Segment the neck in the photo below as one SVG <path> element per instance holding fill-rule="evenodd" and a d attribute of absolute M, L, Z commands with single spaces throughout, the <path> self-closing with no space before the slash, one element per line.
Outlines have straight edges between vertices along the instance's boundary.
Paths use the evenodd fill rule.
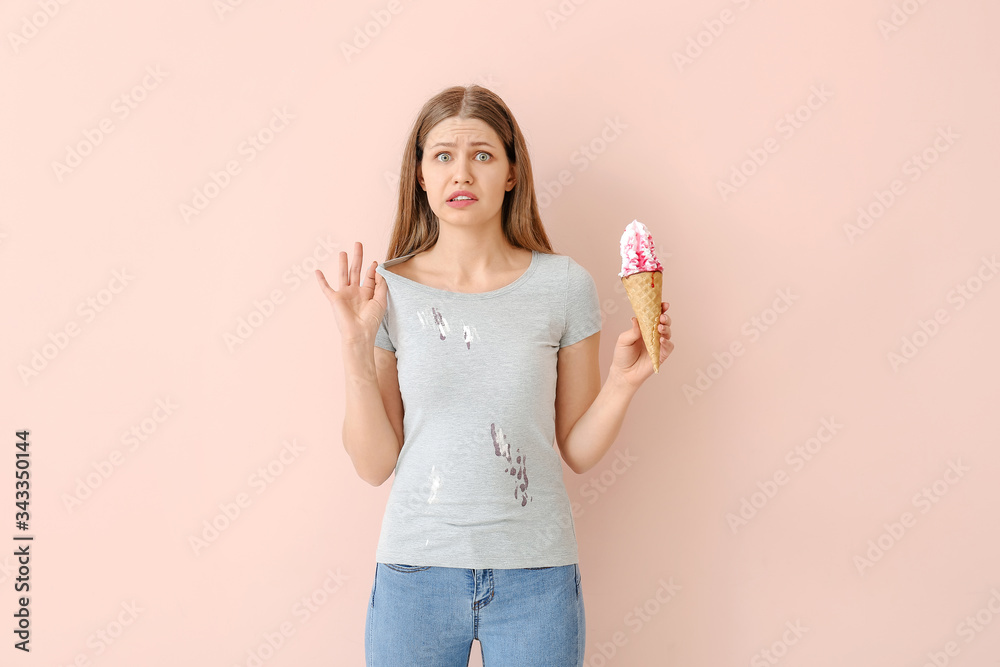
<path fill-rule="evenodd" d="M 485 280 L 497 273 L 512 270 L 520 264 L 519 255 L 523 250 L 510 245 L 504 236 L 499 217 L 493 223 L 486 226 L 463 227 L 440 221 L 438 240 L 433 247 L 423 253 L 428 261 L 434 266 L 434 272 L 440 275 L 453 284 L 458 285 Z"/>

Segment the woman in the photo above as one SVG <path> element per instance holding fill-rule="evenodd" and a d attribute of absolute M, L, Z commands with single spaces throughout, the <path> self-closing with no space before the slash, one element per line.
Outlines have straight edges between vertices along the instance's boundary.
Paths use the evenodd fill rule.
<path fill-rule="evenodd" d="M 474 86 L 448 88 L 427 101 L 413 125 L 402 162 L 398 209 L 386 262 L 369 264 L 362 279 L 363 247 L 356 242 L 352 262 L 341 251 L 337 290 L 331 288 L 320 270 L 316 277 L 332 305 L 342 338 L 347 398 L 342 439 L 360 477 L 377 487 L 396 473 L 381 529 L 366 622 L 366 656 L 368 666 L 467 666 L 473 638 L 479 638 L 485 665 L 580 667 L 584 661 L 585 618 L 575 532 L 559 457 L 578 475 L 595 467 L 615 440 L 632 396 L 653 371 L 636 318 L 618 338 L 610 371 L 602 387 L 599 365 L 600 311 L 596 288 L 588 271 L 567 256 L 553 253 L 540 219 L 524 137 L 505 103 L 488 89 Z M 670 321 L 664 302 L 661 317 L 661 362 L 672 352 Z"/>

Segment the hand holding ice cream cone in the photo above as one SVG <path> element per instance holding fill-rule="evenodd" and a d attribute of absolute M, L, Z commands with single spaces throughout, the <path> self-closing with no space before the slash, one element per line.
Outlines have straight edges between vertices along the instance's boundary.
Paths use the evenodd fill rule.
<path fill-rule="evenodd" d="M 636 316 L 630 319 L 631 328 L 619 334 L 614 352 L 611 372 L 636 389 L 649 377 L 654 374 L 653 365 Z M 667 313 L 669 303 L 661 302 L 662 311 L 659 320 L 659 363 L 661 364 L 669 357 L 675 346 L 671 340 L 670 317 Z"/>
<path fill-rule="evenodd" d="M 641 222 L 635 220 L 627 226 L 621 238 L 620 247 L 622 269 L 619 275 L 624 285 L 636 317 L 632 318 L 631 330 L 620 334 L 615 351 L 613 369 L 619 371 L 628 382 L 636 387 L 652 374 L 658 372 L 660 363 L 673 351 L 673 344 L 670 340 L 670 317 L 666 313 L 669 304 L 662 301 L 662 265 L 656 257 L 651 234 Z"/>

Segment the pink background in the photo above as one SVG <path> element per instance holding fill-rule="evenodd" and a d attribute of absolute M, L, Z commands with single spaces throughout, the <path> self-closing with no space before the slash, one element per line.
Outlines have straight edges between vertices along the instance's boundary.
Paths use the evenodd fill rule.
<path fill-rule="evenodd" d="M 235 2 L 166 2 L 15 0 L 2 8 L 0 212 L 3 342 L 1 496 L 0 611 L 13 628 L 13 433 L 31 430 L 31 654 L 14 651 L 9 631 L 0 652 L 4 665 L 251 665 L 360 665 L 376 543 L 391 482 L 375 489 L 358 478 L 340 440 L 344 401 L 338 329 L 311 271 L 318 266 L 334 279 L 338 252 L 361 240 L 368 258 L 384 260 L 395 201 L 395 179 L 406 134 L 423 101 L 448 85 L 478 82 L 502 95 L 526 133 L 547 231 L 557 252 L 576 258 L 596 279 L 603 310 L 602 373 L 632 312 L 618 280 L 618 237 L 634 217 L 649 225 L 663 263 L 676 351 L 635 397 L 617 443 L 595 470 L 564 476 L 577 516 L 587 620 L 587 665 L 925 665 L 994 666 L 1000 654 L 996 331 L 1000 321 L 996 213 L 1000 48 L 994 38 L 1000 6 L 987 0 L 635 2 Z M 203 533 L 213 520 L 224 528 L 209 541 Z"/>

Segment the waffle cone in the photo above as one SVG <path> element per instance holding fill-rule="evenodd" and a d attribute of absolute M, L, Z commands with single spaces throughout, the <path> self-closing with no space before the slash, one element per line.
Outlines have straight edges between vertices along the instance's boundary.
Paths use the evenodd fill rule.
<path fill-rule="evenodd" d="M 658 373 L 660 354 L 660 335 L 658 330 L 659 318 L 661 314 L 662 292 L 662 271 L 640 272 L 621 277 L 629 299 L 637 318 L 643 340 L 652 362 L 654 372 Z"/>

